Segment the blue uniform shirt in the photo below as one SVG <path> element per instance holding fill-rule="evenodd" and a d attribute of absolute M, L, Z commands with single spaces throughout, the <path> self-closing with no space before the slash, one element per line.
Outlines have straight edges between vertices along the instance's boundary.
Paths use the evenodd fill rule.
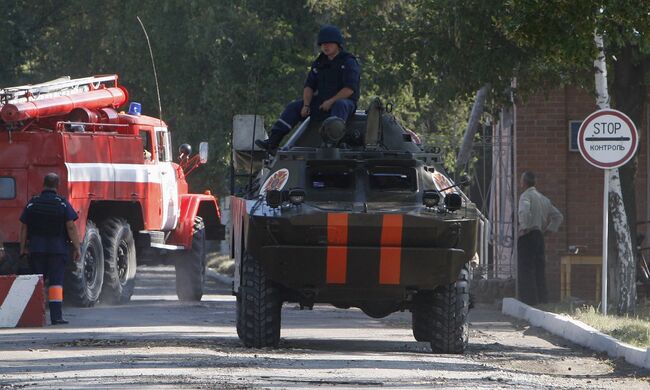
<path fill-rule="evenodd" d="M 348 87 L 355 93 L 349 98 L 355 102 L 359 99 L 360 87 L 360 75 L 361 69 L 356 57 L 342 50 L 333 60 L 329 60 L 322 52 L 312 64 L 304 85 L 305 87 L 309 87 L 316 92 L 322 89 L 335 90 L 334 94 L 344 87 Z M 322 72 L 322 68 L 330 66 L 330 64 L 335 64 L 340 68 L 335 71 L 340 73 L 340 77 L 335 81 L 337 85 L 332 88 L 332 86 L 325 86 L 319 85 L 319 72 Z M 325 100 L 331 96 L 321 97 L 321 100 Z"/>
<path fill-rule="evenodd" d="M 28 225 L 28 229 L 29 249 L 31 253 L 65 254 L 69 254 L 67 230 L 62 226 L 60 235 L 54 236 L 43 236 L 30 233 L 30 227 L 27 221 L 29 216 L 31 200 L 24 209 L 20 217 L 21 222 Z M 57 194 L 55 190 L 43 190 L 39 197 L 50 198 L 54 198 L 58 196 L 62 201 L 65 208 L 63 216 L 64 220 L 61 222 L 65 225 L 66 221 L 74 221 L 78 219 L 78 215 L 66 199 Z"/>

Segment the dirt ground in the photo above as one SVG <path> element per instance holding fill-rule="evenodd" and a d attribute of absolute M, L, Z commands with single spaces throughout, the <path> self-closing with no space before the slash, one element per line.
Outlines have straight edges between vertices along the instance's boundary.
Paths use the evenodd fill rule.
<path fill-rule="evenodd" d="M 428 344 L 415 342 L 410 330 L 410 313 L 398 313 L 379 320 L 367 317 L 358 310 L 341 310 L 319 305 L 311 311 L 302 311 L 292 304 L 283 307 L 282 341 L 279 349 L 246 349 L 240 344 L 235 331 L 235 305 L 228 286 L 211 281 L 201 303 L 182 303 L 175 298 L 173 267 L 140 267 L 138 271 L 137 287 L 132 302 L 122 306 L 100 306 L 87 309 L 65 307 L 65 314 L 71 324 L 57 327 L 0 330 L 0 388 L 154 388 L 158 389 L 267 388 L 297 388 L 334 387 L 342 389 L 375 388 L 535 388 L 650 389 L 650 372 L 635 368 L 621 361 L 613 361 L 501 315 L 493 306 L 480 306 L 470 312 L 471 329 L 469 350 L 464 356 L 430 354 Z"/>

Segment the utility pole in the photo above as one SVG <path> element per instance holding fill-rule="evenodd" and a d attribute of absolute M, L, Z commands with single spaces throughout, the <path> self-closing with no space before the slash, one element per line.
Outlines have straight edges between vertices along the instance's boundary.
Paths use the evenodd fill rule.
<path fill-rule="evenodd" d="M 470 116 L 461 147 L 457 156 L 456 167 L 457 175 L 466 169 L 466 166 L 470 160 L 474 137 L 479 124 L 480 117 L 483 112 L 486 98 L 489 88 L 489 84 L 487 84 L 477 91 L 476 97 Z"/>

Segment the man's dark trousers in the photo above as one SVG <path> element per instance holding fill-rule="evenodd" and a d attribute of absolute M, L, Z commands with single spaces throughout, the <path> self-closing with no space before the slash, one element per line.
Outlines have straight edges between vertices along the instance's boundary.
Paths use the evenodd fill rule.
<path fill-rule="evenodd" d="M 285 108 L 278 121 L 273 126 L 271 130 L 272 135 L 275 132 L 283 137 L 290 132 L 293 127 L 299 122 L 304 119 L 301 115 L 301 111 L 303 106 L 303 100 L 297 100 L 288 104 Z M 330 112 L 325 112 L 318 109 L 319 100 L 314 99 L 310 108 L 312 120 L 323 120 L 330 116 L 338 117 L 346 121 L 356 108 L 356 103 L 349 99 L 341 99 L 336 101 L 332 106 Z"/>
<path fill-rule="evenodd" d="M 35 273 L 44 275 L 48 280 L 48 292 L 50 316 L 52 322 L 62 320 L 63 286 L 65 267 L 66 254 L 31 253 L 31 260 Z"/>
<path fill-rule="evenodd" d="M 534 305 L 547 302 L 547 292 L 545 272 L 545 245 L 543 233 L 539 230 L 534 230 L 518 238 L 518 292 L 519 300 L 529 305 Z"/>

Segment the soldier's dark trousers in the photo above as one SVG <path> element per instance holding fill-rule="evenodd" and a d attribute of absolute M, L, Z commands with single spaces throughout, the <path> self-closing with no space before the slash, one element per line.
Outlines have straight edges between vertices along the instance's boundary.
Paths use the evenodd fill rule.
<path fill-rule="evenodd" d="M 302 120 L 301 111 L 304 104 L 302 99 L 289 103 L 285 108 L 278 121 L 272 126 L 271 133 L 269 137 L 271 145 L 278 145 L 284 136 L 290 132 L 292 128 Z M 317 117 L 317 120 L 323 120 L 330 116 L 338 117 L 346 121 L 350 115 L 354 112 L 356 106 L 353 100 L 347 99 L 342 99 L 337 101 L 333 104 L 329 113 L 320 111 L 316 111 L 318 106 L 314 106 L 319 102 L 314 98 L 314 104 L 311 108 L 311 117 Z"/>
<path fill-rule="evenodd" d="M 519 300 L 530 305 L 534 305 L 547 302 L 547 292 L 545 272 L 545 245 L 543 233 L 538 230 L 534 230 L 518 238 L 518 269 L 517 273 L 518 277 L 518 292 Z"/>
<path fill-rule="evenodd" d="M 63 286 L 65 267 L 65 263 L 66 255 L 60 254 L 32 253 L 31 258 L 35 273 L 44 275 L 48 280 L 48 292 L 50 315 L 51 322 L 62 320 Z"/>

